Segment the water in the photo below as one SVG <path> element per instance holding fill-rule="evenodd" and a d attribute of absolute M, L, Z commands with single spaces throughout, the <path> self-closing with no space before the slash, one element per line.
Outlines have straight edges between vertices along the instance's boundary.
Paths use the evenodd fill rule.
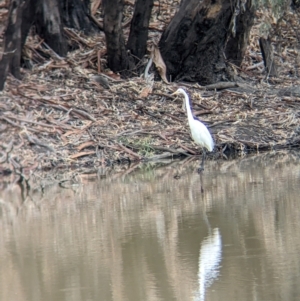
<path fill-rule="evenodd" d="M 44 193 L 39 189 L 32 190 L 27 197 L 15 186 L 0 193 L 0 300 L 40 301 L 113 300 L 131 301 L 146 300 L 226 300 L 300 300 L 300 203 L 299 195 L 300 179 L 299 158 L 297 153 L 272 153 L 223 162 L 207 162 L 205 171 L 202 177 L 196 174 L 197 162 L 180 161 L 155 169 L 148 165 L 143 167 L 136 166 L 127 171 L 105 176 L 81 176 L 81 184 L 60 186 L 56 185 L 46 186 Z"/>

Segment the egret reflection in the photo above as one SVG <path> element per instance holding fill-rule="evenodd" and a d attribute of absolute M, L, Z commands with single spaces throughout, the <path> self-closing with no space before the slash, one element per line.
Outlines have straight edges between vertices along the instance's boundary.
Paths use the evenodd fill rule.
<path fill-rule="evenodd" d="M 194 299 L 196 301 L 204 301 L 207 288 L 210 287 L 219 274 L 219 270 L 222 257 L 222 242 L 220 233 L 218 228 L 214 228 L 212 232 L 201 244 L 199 258 L 198 283 L 199 285 L 198 290 Z"/>

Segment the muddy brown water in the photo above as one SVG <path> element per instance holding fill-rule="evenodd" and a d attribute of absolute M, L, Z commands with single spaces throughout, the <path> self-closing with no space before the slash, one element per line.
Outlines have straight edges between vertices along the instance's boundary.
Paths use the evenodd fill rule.
<path fill-rule="evenodd" d="M 300 174 L 299 153 L 279 152 L 241 158 L 235 160 L 207 162 L 204 173 L 201 177 L 195 172 L 198 162 L 178 161 L 158 168 L 151 165 L 138 166 L 127 173 L 82 177 L 80 183 L 62 187 L 53 184 L 45 187 L 44 191 L 35 189 L 22 199 L 19 187 L 13 186 L 0 193 L 0 300 L 30 301 L 125 300 L 131 301 L 150 300 L 220 300 L 224 301 L 241 300 L 300 300 Z"/>

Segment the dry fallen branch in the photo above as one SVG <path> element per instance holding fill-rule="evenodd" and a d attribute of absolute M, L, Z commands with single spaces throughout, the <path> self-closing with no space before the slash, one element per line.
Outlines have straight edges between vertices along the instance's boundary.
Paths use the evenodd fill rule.
<path fill-rule="evenodd" d="M 95 153 L 95 151 L 85 151 L 87 152 L 82 152 L 74 154 L 69 157 L 71 159 L 75 159 L 85 156 L 94 155 Z"/>
<path fill-rule="evenodd" d="M 166 66 L 160 52 L 159 48 L 153 43 L 150 49 L 151 57 L 163 81 L 168 84 L 168 81 L 166 77 L 167 71 Z"/>
<path fill-rule="evenodd" d="M 30 143 L 41 146 L 52 152 L 55 152 L 54 148 L 46 143 L 41 141 L 35 137 L 31 136 L 26 132 L 27 139 L 31 142 Z"/>
<path fill-rule="evenodd" d="M 238 85 L 237 83 L 233 82 L 220 82 L 213 84 L 204 86 L 200 86 L 198 87 L 204 89 L 209 90 L 220 90 L 230 88 L 237 87 Z"/>
<path fill-rule="evenodd" d="M 143 159 L 142 158 L 141 156 L 135 153 L 131 150 L 126 147 L 120 143 L 121 144 L 118 144 L 120 148 L 130 155 L 131 155 L 135 158 L 139 160 Z"/>

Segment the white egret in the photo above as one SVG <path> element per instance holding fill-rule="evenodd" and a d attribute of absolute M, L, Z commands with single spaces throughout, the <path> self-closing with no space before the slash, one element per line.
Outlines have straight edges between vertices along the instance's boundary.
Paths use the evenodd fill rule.
<path fill-rule="evenodd" d="M 196 143 L 202 147 L 202 162 L 200 167 L 199 170 L 200 171 L 204 170 L 204 163 L 207 149 L 209 152 L 213 151 L 214 146 L 214 142 L 210 133 L 206 126 L 199 120 L 194 117 L 193 117 L 192 113 L 189 99 L 188 95 L 185 91 L 184 89 L 180 88 L 171 95 L 174 95 L 183 94 L 185 99 L 185 104 L 187 111 L 188 121 L 192 137 L 195 142 Z"/>

